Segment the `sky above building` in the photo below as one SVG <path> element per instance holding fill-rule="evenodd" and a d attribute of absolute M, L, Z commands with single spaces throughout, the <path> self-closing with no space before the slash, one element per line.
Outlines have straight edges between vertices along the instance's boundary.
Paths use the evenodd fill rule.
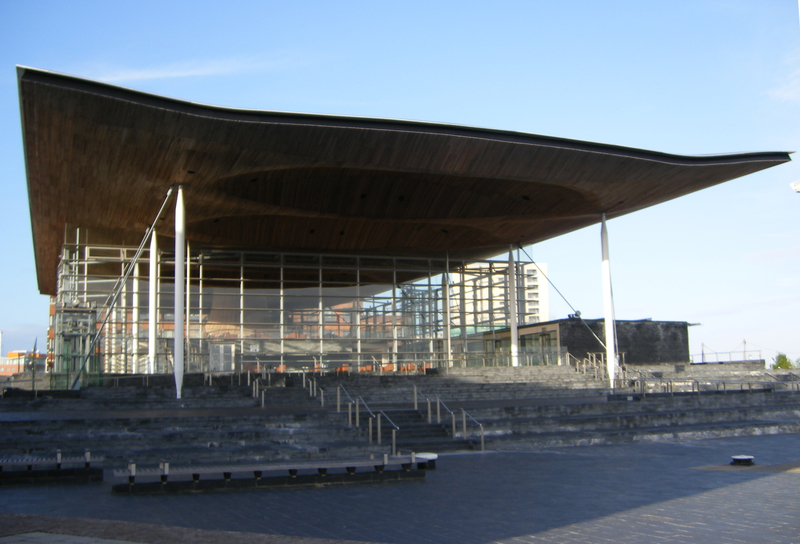
<path fill-rule="evenodd" d="M 734 152 L 800 150 L 800 24 L 795 0 L 648 0 L 476 2 L 349 2 L 189 1 L 0 2 L 0 248 L 0 329 L 3 333 L 2 353 L 44 343 L 48 318 L 48 297 L 37 294 L 15 69 L 18 64 L 88 78 L 184 100 L 240 108 L 422 120 L 517 131 L 692 155 Z M 800 177 L 800 163 L 792 162 L 608 222 L 616 318 L 690 321 L 690 352 L 741 353 L 745 345 L 769 360 L 779 351 L 800 359 L 800 195 L 788 186 Z M 550 279 L 584 318 L 601 318 L 600 225 L 525 248 L 534 260 L 548 263 Z M 551 290 L 551 318 L 565 317 L 573 311 Z"/>

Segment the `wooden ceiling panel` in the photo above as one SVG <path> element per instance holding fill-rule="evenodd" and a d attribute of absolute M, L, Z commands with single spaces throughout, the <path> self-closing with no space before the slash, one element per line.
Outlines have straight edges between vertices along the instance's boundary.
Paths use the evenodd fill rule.
<path fill-rule="evenodd" d="M 40 292 L 54 294 L 60 249 L 66 224 L 99 233 L 112 242 L 139 238 L 154 217 L 170 186 L 183 183 L 187 210 L 187 238 L 191 243 L 282 251 L 377 253 L 477 259 L 501 252 L 511 244 L 537 242 L 598 222 L 602 213 L 615 217 L 788 161 L 785 151 L 698 157 L 677 155 L 519 133 L 428 123 L 227 109 L 184 102 L 39 70 L 18 67 L 19 87 L 29 195 Z M 171 212 L 158 227 L 168 235 L 173 228 Z"/>

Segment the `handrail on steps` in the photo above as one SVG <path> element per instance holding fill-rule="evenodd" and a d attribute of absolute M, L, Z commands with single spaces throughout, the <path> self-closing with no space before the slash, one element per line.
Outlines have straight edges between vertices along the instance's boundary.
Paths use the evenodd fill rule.
<path fill-rule="evenodd" d="M 452 428 L 451 433 L 454 440 L 457 434 L 456 425 L 456 414 L 440 399 L 438 395 L 434 395 L 436 406 L 437 424 L 441 424 L 441 406 L 451 415 L 451 424 Z M 467 441 L 467 428 L 466 419 L 467 417 L 475 423 L 480 428 L 481 446 L 481 451 L 485 451 L 484 427 L 467 412 L 461 407 L 462 417 L 462 437 Z M 418 411 L 418 395 L 421 395 L 427 402 L 427 417 L 428 423 L 432 423 L 431 399 L 420 390 L 416 386 L 412 384 L 414 393 L 414 409 Z"/>
<path fill-rule="evenodd" d="M 373 443 L 372 421 L 376 419 L 377 425 L 377 443 L 381 445 L 382 439 L 382 434 L 381 415 L 392 427 L 392 456 L 396 455 L 396 434 L 400 429 L 383 410 L 378 410 L 377 414 L 372 411 L 362 397 L 359 396 L 356 402 L 356 427 L 359 427 L 359 402 L 363 405 L 369 415 L 368 434 L 369 443 Z"/>

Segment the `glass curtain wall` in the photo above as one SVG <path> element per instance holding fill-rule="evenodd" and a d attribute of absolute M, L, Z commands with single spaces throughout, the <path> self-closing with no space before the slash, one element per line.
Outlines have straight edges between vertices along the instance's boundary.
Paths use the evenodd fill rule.
<path fill-rule="evenodd" d="M 484 365 L 494 355 L 486 351 L 486 335 L 509 327 L 508 264 L 489 261 L 474 263 L 421 258 L 273 253 L 241 250 L 191 249 L 187 253 L 186 372 L 225 372 L 268 369 L 287 371 L 309 369 L 332 371 L 407 371 L 446 366 Z M 174 251 L 165 248 L 152 257 L 146 250 L 123 287 L 119 302 L 109 313 L 108 308 L 114 289 L 135 254 L 135 248 L 72 243 L 63 247 L 54 320 L 55 372 L 76 372 L 99 324 L 108 314 L 109 320 L 90 359 L 91 372 L 120 373 L 171 373 L 173 348 Z M 155 289 L 157 306 L 155 359 L 149 362 L 149 290 Z M 157 258 L 156 278 L 149 278 L 149 260 Z M 446 309 L 444 288 L 449 287 L 450 309 Z M 452 352 L 447 354 L 448 336 Z"/>

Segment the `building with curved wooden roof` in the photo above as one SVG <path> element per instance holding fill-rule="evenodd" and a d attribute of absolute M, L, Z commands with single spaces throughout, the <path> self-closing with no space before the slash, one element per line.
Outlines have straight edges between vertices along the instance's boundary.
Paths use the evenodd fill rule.
<path fill-rule="evenodd" d="M 186 203 L 186 239 L 191 244 L 190 265 L 209 271 L 216 255 L 227 264 L 206 277 L 205 287 L 276 290 L 309 288 L 374 291 L 368 285 L 394 286 L 428 277 L 428 286 L 435 285 L 443 268 L 487 258 L 514 246 L 532 244 L 599 222 L 603 213 L 613 218 L 789 161 L 786 151 L 702 156 L 686 156 L 530 134 L 444 124 L 224 108 L 172 99 L 42 70 L 18 67 L 19 94 L 39 291 L 58 296 L 65 244 L 82 246 L 84 265 L 88 247 L 136 247 L 171 186 L 182 185 Z M 245 302 L 211 308 L 197 300 L 198 323 L 215 313 L 239 313 L 231 332 L 245 353 Z M 280 307 L 281 317 L 262 315 L 257 319 L 282 326 L 275 338 L 298 340 L 287 335 L 289 298 L 282 301 L 264 300 L 257 311 L 268 312 Z M 377 266 L 325 265 L 337 256 L 365 260 L 377 255 L 394 259 L 384 270 Z M 315 256 L 310 267 L 289 265 L 283 256 L 279 270 L 265 265 L 266 254 Z M 122 266 L 113 259 L 107 262 L 92 261 L 99 276 L 112 278 Z M 324 322 L 325 308 L 337 307 L 320 296 L 310 307 L 318 313 L 310 319 Z M 165 214 L 157 226 L 160 234 L 173 235 L 173 215 Z M 398 323 L 386 316 L 375 318 L 381 327 L 395 327 Z M 430 327 L 423 338 L 441 337 L 444 327 Z M 425 266 L 403 266 L 402 259 L 428 260 Z M 326 352 L 320 342 L 299 352 Z M 164 259 L 162 279 L 171 276 L 169 259 Z M 347 320 L 349 327 L 359 327 L 360 314 Z M 398 330 L 389 337 L 397 354 Z M 223 251 L 236 249 L 238 256 L 219 257 Z M 324 339 L 327 330 L 321 324 L 317 334 Z"/>

